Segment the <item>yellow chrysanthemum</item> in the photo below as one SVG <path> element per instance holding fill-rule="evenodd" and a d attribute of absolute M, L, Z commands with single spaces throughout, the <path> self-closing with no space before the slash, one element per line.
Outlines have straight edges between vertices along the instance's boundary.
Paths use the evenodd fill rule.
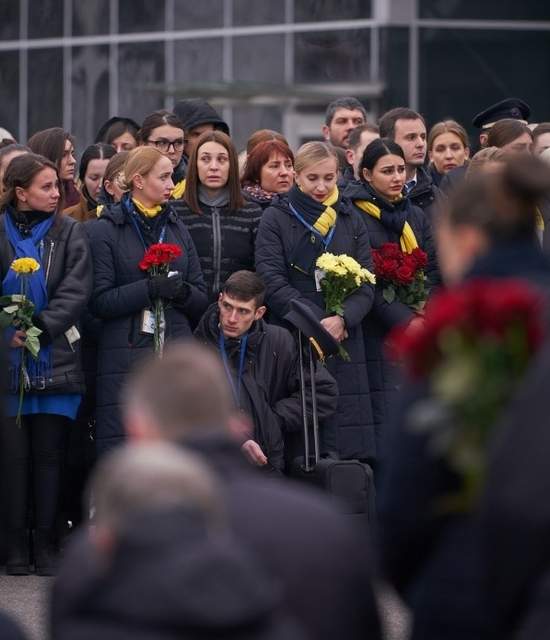
<path fill-rule="evenodd" d="M 20 258 L 13 261 L 10 267 L 12 270 L 19 274 L 28 274 L 36 272 L 40 268 L 40 264 L 33 258 Z"/>
<path fill-rule="evenodd" d="M 351 273 L 355 275 L 360 275 L 361 267 L 359 263 L 355 259 L 345 254 L 341 254 L 343 255 L 338 256 L 339 262 Z"/>
<path fill-rule="evenodd" d="M 361 277 L 364 282 L 368 282 L 374 285 L 376 284 L 376 278 L 375 274 L 374 274 L 365 268 L 361 268 Z"/>
<path fill-rule="evenodd" d="M 322 254 L 316 261 L 316 266 L 320 269 L 327 271 L 331 271 L 337 264 L 337 258 L 332 254 L 327 252 Z"/>

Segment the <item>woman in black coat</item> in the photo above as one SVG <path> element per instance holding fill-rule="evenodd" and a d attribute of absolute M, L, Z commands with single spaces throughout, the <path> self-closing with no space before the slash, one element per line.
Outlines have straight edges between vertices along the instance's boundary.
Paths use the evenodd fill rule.
<path fill-rule="evenodd" d="M 525 502 L 535 495 L 528 489 L 538 482 L 539 456 L 528 452 L 529 447 L 534 448 L 532 400 L 522 416 L 512 394 L 511 405 L 503 405 L 498 419 L 506 426 L 506 431 L 494 430 L 491 443 L 492 455 L 487 464 L 487 483 L 485 499 L 467 510 L 443 513 L 436 508 L 439 501 L 460 489 L 460 478 L 450 467 L 446 459 L 435 454 L 426 430 L 411 426 L 410 421 L 432 396 L 427 384 L 422 381 L 406 388 L 399 412 L 387 435 L 378 502 L 381 554 L 386 575 L 403 595 L 414 613 L 413 640 L 537 637 L 542 635 L 514 635 L 524 622 L 547 610 L 544 575 L 550 574 L 543 528 L 530 530 L 529 511 L 538 524 L 543 520 L 536 504 Z M 438 248 L 446 284 L 451 285 L 475 278 L 518 278 L 535 287 L 548 298 L 550 291 L 550 263 L 536 240 L 536 201 L 550 182 L 546 167 L 534 157 L 506 164 L 502 175 L 478 176 L 457 187 L 448 208 L 443 210 L 437 226 Z M 479 387 L 479 394 L 490 392 L 492 380 Z M 545 542 L 537 559 L 536 546 L 540 540 Z M 535 461 L 534 470 L 529 466 L 529 456 Z M 538 444 L 544 452 L 544 438 Z"/>
<path fill-rule="evenodd" d="M 222 131 L 210 131 L 200 135 L 189 161 L 184 200 L 175 202 L 175 208 L 180 218 L 188 228 L 197 250 L 207 287 L 209 301 L 214 302 L 229 275 L 240 270 L 254 270 L 254 249 L 257 230 L 262 211 L 257 204 L 244 201 L 240 188 L 237 155 L 230 138 Z"/>
<path fill-rule="evenodd" d="M 199 320 L 207 302 L 204 283 L 195 247 L 184 224 L 179 220 L 168 201 L 173 187 L 171 162 L 155 149 L 140 147 L 129 153 L 125 168 L 125 178 L 129 191 L 119 203 L 104 210 L 100 218 L 88 226 L 94 265 L 94 289 L 91 302 L 91 311 L 102 323 L 98 349 L 97 405 L 96 412 L 96 436 L 98 453 L 122 441 L 124 434 L 120 412 L 120 393 L 127 373 L 138 359 L 153 351 L 154 339 L 151 327 L 147 326 L 146 318 L 155 300 L 162 299 L 165 310 L 165 340 L 171 340 L 191 336 L 193 325 Z M 182 249 L 182 255 L 170 264 L 171 275 L 150 276 L 138 266 L 146 249 L 157 242 L 176 244 Z"/>
<path fill-rule="evenodd" d="M 15 158 L 8 167 L 4 179 L 6 187 L 0 219 L 0 271 L 2 295 L 19 294 L 21 284 L 10 266 L 15 258 L 34 258 L 41 267 L 28 278 L 28 294 L 35 306 L 34 324 L 42 331 L 38 359 L 26 358 L 30 389 L 25 393 L 21 413 L 22 425 L 16 425 L 19 402 L 19 373 L 25 338 L 24 331 L 9 328 L 4 331 L 9 344 L 10 389 L 7 399 L 7 422 L 0 427 L 0 441 L 2 484 L 5 494 L 2 501 L 3 521 L 7 523 L 9 538 L 7 569 L 8 574 L 29 574 L 29 536 L 27 525 L 30 504 L 33 508 L 35 569 L 38 574 L 51 576 L 54 571 L 56 539 L 55 526 L 58 515 L 64 445 L 70 422 L 75 419 L 84 392 L 84 380 L 80 360 L 80 335 L 76 326 L 92 292 L 92 273 L 88 242 L 82 226 L 57 211 L 60 204 L 59 176 L 55 165 L 41 156 L 29 153 Z M 33 487 L 29 485 L 32 467 Z"/>
<path fill-rule="evenodd" d="M 352 359 L 347 363 L 339 358 L 327 361 L 329 372 L 336 378 L 339 389 L 339 400 L 336 415 L 322 431 L 324 450 L 339 454 L 343 458 L 376 459 L 376 447 L 371 410 L 361 322 L 371 307 L 374 293 L 371 285 L 364 284 L 345 299 L 343 316 L 326 313 L 323 296 L 316 286 L 315 261 L 324 252 L 349 255 L 364 267 L 370 265 L 370 248 L 367 232 L 357 214 L 350 210 L 342 210 L 336 185 L 338 171 L 336 154 L 327 144 L 319 142 L 311 142 L 301 147 L 296 157 L 296 184 L 290 191 L 287 198 L 278 198 L 264 212 L 258 234 L 256 253 L 256 269 L 266 285 L 266 302 L 273 321 L 281 323 L 292 299 L 298 299 L 308 305 L 320 320 L 324 327 L 344 348 Z"/>
<path fill-rule="evenodd" d="M 404 228 L 412 229 L 414 243 L 428 254 L 428 264 L 425 272 L 428 278 L 427 287 L 433 287 L 439 283 L 439 278 L 431 227 L 426 214 L 402 195 L 405 179 L 405 163 L 402 148 L 393 141 L 376 139 L 366 147 L 359 168 L 362 181 L 350 183 L 344 193 L 348 207 L 359 214 L 368 232 L 371 248 L 378 249 L 385 243 L 402 243 Z M 390 413 L 397 400 L 398 371 L 385 355 L 385 340 L 390 330 L 396 325 L 412 321 L 417 316 L 412 309 L 397 299 L 388 305 L 383 296 L 383 285 L 380 281 L 376 287 L 372 311 L 365 318 L 363 325 L 368 373 L 372 402 L 374 422 L 378 435 L 388 422 Z"/>

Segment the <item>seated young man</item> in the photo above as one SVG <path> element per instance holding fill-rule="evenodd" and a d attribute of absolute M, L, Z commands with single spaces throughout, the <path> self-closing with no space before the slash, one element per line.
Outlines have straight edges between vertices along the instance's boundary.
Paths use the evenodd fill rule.
<path fill-rule="evenodd" d="M 243 270 L 234 273 L 228 278 L 217 302 L 209 306 L 194 334 L 199 340 L 218 349 L 232 390 L 236 408 L 249 417 L 253 425 L 253 434 L 242 445 L 243 452 L 251 462 L 269 471 L 283 472 L 286 460 L 302 453 L 303 445 L 303 424 L 302 420 L 297 346 L 293 336 L 285 328 L 267 324 L 263 319 L 267 307 L 263 305 L 265 286 L 255 273 Z M 324 367 L 318 364 L 316 373 L 318 414 L 320 421 L 335 413 L 338 393 L 336 382 Z"/>

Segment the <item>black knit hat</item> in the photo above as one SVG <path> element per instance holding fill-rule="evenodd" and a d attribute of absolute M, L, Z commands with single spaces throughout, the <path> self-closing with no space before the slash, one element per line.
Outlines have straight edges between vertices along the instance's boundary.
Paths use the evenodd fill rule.
<path fill-rule="evenodd" d="M 208 124 L 212 124 L 215 130 L 220 130 L 230 136 L 229 126 L 227 124 L 210 104 L 201 98 L 191 99 L 178 101 L 174 107 L 174 113 L 181 121 L 186 132 L 198 126 Z"/>
<path fill-rule="evenodd" d="M 311 341 L 318 355 L 322 358 L 332 355 L 336 355 L 339 350 L 339 344 L 324 328 L 311 309 L 304 303 L 297 300 L 290 300 L 290 310 L 284 317 L 285 320 L 296 328 Z"/>

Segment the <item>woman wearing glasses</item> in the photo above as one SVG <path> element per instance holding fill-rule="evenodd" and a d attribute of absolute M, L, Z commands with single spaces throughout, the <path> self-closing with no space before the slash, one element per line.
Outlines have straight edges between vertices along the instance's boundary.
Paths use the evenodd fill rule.
<path fill-rule="evenodd" d="M 173 169 L 172 180 L 174 184 L 172 199 L 182 199 L 185 189 L 185 164 L 182 159 L 184 144 L 184 130 L 181 121 L 171 112 L 164 110 L 159 110 L 148 115 L 144 120 L 138 134 L 140 145 L 154 147 L 172 162 Z"/>

